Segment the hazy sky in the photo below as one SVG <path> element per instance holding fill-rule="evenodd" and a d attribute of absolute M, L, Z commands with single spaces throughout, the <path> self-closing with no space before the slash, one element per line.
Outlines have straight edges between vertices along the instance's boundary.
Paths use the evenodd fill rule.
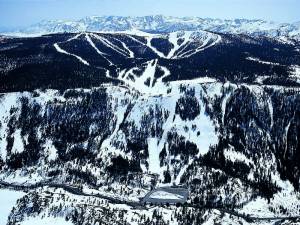
<path fill-rule="evenodd" d="M 176 16 L 193 16 L 219 18 L 256 18 L 276 21 L 281 22 L 291 22 L 300 21 L 300 0 L 0 0 L 0 27 L 23 26 L 38 22 L 44 19 L 78 19 L 86 16 L 97 15 L 115 15 L 132 16 L 151 15 L 158 14 Z"/>

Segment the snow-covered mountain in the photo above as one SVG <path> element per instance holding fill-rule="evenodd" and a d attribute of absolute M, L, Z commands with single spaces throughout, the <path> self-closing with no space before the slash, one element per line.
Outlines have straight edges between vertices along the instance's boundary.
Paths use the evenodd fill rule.
<path fill-rule="evenodd" d="M 280 36 L 299 37 L 300 31 L 300 22 L 290 23 L 280 23 L 261 20 L 254 20 L 242 19 L 228 20 L 192 17 L 184 17 L 182 18 L 158 15 L 156 16 L 130 17 L 114 16 L 98 16 L 88 17 L 75 21 L 66 21 L 60 20 L 44 21 L 19 30 L 12 30 L 9 32 L 0 30 L 0 33 L 22 36 L 23 35 L 37 35 L 53 33 L 70 32 L 81 32 L 86 31 L 93 32 L 108 31 L 112 32 L 117 31 L 139 30 L 149 32 L 154 32 L 158 33 L 163 32 L 171 32 L 184 30 L 188 31 L 203 30 L 224 33 L 242 33 L 256 35 L 265 35 L 273 37 Z"/>
<path fill-rule="evenodd" d="M 257 35 L 222 33 L 200 30 L 183 30 L 168 32 L 144 32 L 161 26 L 158 21 L 163 17 L 149 17 L 147 29 L 136 30 L 137 25 L 129 32 L 124 21 L 124 32 L 88 32 L 51 34 L 32 38 L 0 37 L 0 200 L 6 204 L 0 212 L 0 224 L 42 224 L 46 221 L 71 225 L 106 224 L 145 224 L 149 225 L 226 224 L 299 224 L 300 202 L 300 140 L 300 60 L 299 41 L 278 39 Z M 119 19 L 106 26 L 109 31 L 116 30 Z M 178 205 L 168 205 L 178 199 Z M 77 27 L 86 30 L 84 26 Z"/>

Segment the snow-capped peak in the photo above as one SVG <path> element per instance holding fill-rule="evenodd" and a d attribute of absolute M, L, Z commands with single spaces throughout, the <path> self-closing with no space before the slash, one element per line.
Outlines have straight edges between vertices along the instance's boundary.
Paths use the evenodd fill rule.
<path fill-rule="evenodd" d="M 293 37 L 299 37 L 300 33 L 300 22 L 292 23 L 279 23 L 270 21 L 241 19 L 227 20 L 206 18 L 194 17 L 177 17 L 158 15 L 152 16 L 135 17 L 115 16 L 94 16 L 86 17 L 76 21 L 65 21 L 61 20 L 41 21 L 41 22 L 19 30 L 11 30 L 8 34 L 29 35 L 40 34 L 87 31 L 91 32 L 110 31 L 127 31 L 138 30 L 155 33 L 168 33 L 183 30 L 187 31 L 206 30 L 214 32 L 227 33 L 243 33 L 253 35 L 264 35 L 272 37 L 284 36 Z M 0 33 L 6 33 L 3 29 Z"/>

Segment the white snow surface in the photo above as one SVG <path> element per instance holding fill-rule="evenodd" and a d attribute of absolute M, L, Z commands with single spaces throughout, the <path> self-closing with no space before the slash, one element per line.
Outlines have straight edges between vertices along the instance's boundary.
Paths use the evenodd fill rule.
<path fill-rule="evenodd" d="M 89 63 L 85 60 L 79 56 L 76 55 L 68 52 L 61 48 L 58 44 L 59 43 L 55 43 L 54 46 L 57 51 L 63 54 L 64 54 L 76 57 L 78 60 L 84 64 L 89 66 Z"/>
<path fill-rule="evenodd" d="M 162 96 L 155 95 L 152 88 L 149 95 L 136 95 L 136 98 L 131 97 L 136 93 L 130 90 L 119 87 L 112 87 L 107 90 L 111 102 L 111 106 L 116 118 L 114 126 L 111 126 L 112 135 L 104 141 L 102 147 L 107 149 L 107 157 L 111 158 L 111 154 L 116 155 L 121 154 L 125 157 L 130 157 L 130 154 L 126 154 L 112 144 L 115 139 L 125 143 L 126 139 L 119 138 L 124 135 L 119 129 L 120 124 L 123 119 L 126 108 L 124 102 L 129 99 L 136 102 L 128 117 L 128 121 L 133 121 L 138 127 L 144 114 L 140 112 L 148 112 L 149 107 L 153 109 L 157 105 L 161 106 L 162 111 L 168 111 L 168 115 L 163 122 L 163 133 L 161 138 L 155 137 L 151 137 L 147 138 L 149 151 L 149 172 L 162 175 L 167 167 L 160 167 L 159 154 L 166 143 L 167 131 L 175 132 L 191 142 L 195 143 L 199 149 L 199 156 L 205 154 L 208 150 L 210 145 L 216 144 L 218 138 L 214 128 L 218 125 L 205 114 L 205 107 L 211 107 L 204 104 L 202 97 L 209 98 L 222 95 L 222 84 L 218 83 L 211 83 L 206 81 L 215 81 L 208 78 L 202 78 L 204 85 L 199 85 L 199 81 L 173 82 L 167 83 L 165 87 L 171 90 L 168 94 L 165 90 L 161 91 Z M 182 94 L 179 88 L 180 85 L 184 85 L 187 89 L 191 88 L 195 88 L 195 95 L 200 105 L 200 113 L 194 121 L 183 121 L 178 115 L 174 117 L 176 103 Z M 297 212 L 299 195 L 294 192 L 291 185 L 281 180 L 278 173 L 273 173 L 272 178 L 284 191 L 279 193 L 274 196 L 274 208 L 278 205 L 284 205 L 293 212 Z M 243 209 L 244 212 L 251 212 L 252 215 L 266 216 L 270 216 L 273 214 L 268 210 L 269 204 L 263 199 L 258 198 L 248 204 Z M 1 117 L 8 116 L 10 106 L 17 104 L 20 93 L 11 93 L 3 95 L 0 99 L 0 105 Z M 224 151 L 225 158 L 232 161 L 242 161 L 248 164 L 253 164 L 252 160 L 231 148 Z M 172 177 L 172 181 L 178 184 L 187 167 L 192 163 L 194 159 L 190 158 L 187 165 L 181 167 L 173 177 L 174 173 L 170 165 L 170 170 Z M 47 101 L 58 93 L 55 91 L 50 90 L 45 92 L 40 92 L 40 96 L 34 99 L 40 102 Z M 56 155 L 56 151 L 51 140 L 47 140 L 44 147 L 50 159 L 55 159 Z M 26 182 L 26 178 L 21 176 L 23 175 L 19 171 L 4 179 L 7 181 L 18 181 L 19 183 Z M 262 90 L 262 86 L 248 85 L 247 88 L 258 93 Z M 169 193 L 158 193 L 157 196 L 162 196 L 166 199 Z M 33 176 L 31 180 L 36 181 L 41 178 L 37 176 Z M 268 105 L 271 116 L 272 118 L 272 105 Z M 197 128 L 195 132 L 190 128 L 195 124 Z M 152 68 L 155 61 L 151 61 L 149 64 Z M 16 130 L 14 135 L 18 136 L 20 131 Z M 224 112 L 223 104 L 228 100 L 223 99 L 222 108 Z M 3 103 L 8 104 L 7 108 L 2 107 Z M 166 144 L 166 150 L 168 155 L 169 148 Z M 100 193 L 106 193 L 103 188 Z M 200 136 L 197 135 L 197 131 L 200 131 Z M 183 128 L 188 127 L 188 132 Z M 7 123 L 3 123 L 5 128 Z M 264 162 L 258 162 L 259 165 Z M 205 92 L 203 87 L 205 85 Z M 1 127 L 0 132 L 3 131 Z M 23 94 L 28 95 L 28 93 Z"/>
<path fill-rule="evenodd" d="M 99 50 L 94 43 L 91 38 L 89 34 L 85 34 L 87 35 L 85 36 L 90 45 L 94 48 L 97 53 L 109 62 L 110 65 L 113 65 L 113 63 L 105 56 L 106 54 Z"/>
<path fill-rule="evenodd" d="M 152 193 L 149 197 L 149 198 L 156 199 L 165 199 L 180 200 L 184 198 L 183 196 L 176 194 L 164 191 L 156 191 Z"/>
<path fill-rule="evenodd" d="M 20 153 L 24 150 L 24 146 L 23 139 L 21 135 L 21 131 L 22 130 L 18 129 L 14 132 L 14 140 L 12 150 L 13 153 Z"/>
<path fill-rule="evenodd" d="M 179 55 L 176 57 L 181 58 L 187 58 L 199 52 L 214 46 L 214 45 L 218 44 L 221 40 L 221 36 L 219 35 L 204 31 L 200 31 L 202 32 L 196 32 L 192 34 L 195 41 L 200 41 L 201 43 L 201 45 L 195 49 L 190 50 L 186 51 L 181 51 Z"/>
<path fill-rule="evenodd" d="M 165 55 L 161 52 L 157 50 L 153 45 L 152 47 L 151 41 L 153 37 L 149 36 L 146 37 L 147 42 L 147 46 L 159 56 L 159 57 L 164 58 L 165 58 Z"/>
<path fill-rule="evenodd" d="M 8 217 L 14 205 L 16 205 L 16 201 L 20 198 L 24 196 L 25 194 L 24 192 L 8 190 L 6 189 L 0 189 L 0 225 L 4 225 L 7 223 Z"/>
<path fill-rule="evenodd" d="M 54 143 L 50 140 L 47 140 L 44 146 L 45 152 L 47 156 L 49 161 L 54 161 L 58 156 L 57 150 L 53 144 Z"/>
<path fill-rule="evenodd" d="M 192 33 L 187 31 L 185 32 L 173 32 L 169 34 L 169 42 L 172 43 L 174 47 L 172 48 L 167 57 L 168 58 L 173 58 L 175 54 L 175 52 L 179 50 L 181 46 L 185 46 L 188 42 Z M 179 38 L 183 39 L 183 40 L 182 44 L 178 45 L 178 40 Z"/>
<path fill-rule="evenodd" d="M 296 82 L 300 83 L 300 66 L 295 65 L 291 67 L 292 71 L 291 75 L 289 76 L 292 78 L 296 80 Z"/>
<path fill-rule="evenodd" d="M 250 61 L 254 61 L 262 64 L 272 65 L 276 66 L 280 66 L 280 64 L 278 63 L 271 62 L 262 60 L 258 58 L 252 57 L 247 57 L 246 59 Z"/>
<path fill-rule="evenodd" d="M 57 218 L 51 217 L 47 217 L 43 218 L 39 217 L 32 217 L 28 218 L 19 225 L 72 225 L 74 224 L 70 221 L 67 221 L 64 219 L 60 217 L 55 217 Z"/>
<path fill-rule="evenodd" d="M 116 45 L 111 42 L 105 38 L 99 35 L 93 34 L 93 38 L 94 37 L 98 40 L 102 42 L 102 43 L 116 52 L 121 55 L 125 57 L 126 57 L 130 58 L 131 56 L 131 55 Z"/>
<path fill-rule="evenodd" d="M 226 159 L 233 162 L 237 162 L 237 161 L 246 163 L 247 165 L 251 164 L 254 165 L 254 162 L 248 158 L 242 153 L 237 151 L 231 146 L 230 147 L 232 148 L 228 149 L 225 149 L 224 151 L 224 155 Z"/>
<path fill-rule="evenodd" d="M 157 138 L 149 138 L 147 139 L 148 143 L 149 161 L 149 172 L 159 174 L 160 172 L 160 165 L 159 154 L 160 152 L 158 148 L 158 142 Z"/>
<path fill-rule="evenodd" d="M 224 125 L 224 120 L 226 112 L 226 106 L 230 98 L 231 94 L 229 93 L 227 93 L 224 98 L 222 102 L 222 122 Z"/>
<path fill-rule="evenodd" d="M 76 20 L 57 20 L 43 21 L 39 23 L 19 29 L 9 30 L 11 31 L 0 30 L 0 33 L 11 36 L 38 36 L 51 33 L 80 32 L 105 32 L 124 33 L 124 32 L 136 35 L 142 35 L 146 31 L 153 31 L 160 32 L 164 31 L 171 32 L 183 30 L 189 31 L 206 30 L 214 32 L 240 34 L 240 33 L 256 35 L 264 34 L 270 37 L 276 37 L 279 35 L 280 38 L 292 37 L 299 38 L 300 30 L 300 22 L 290 23 L 284 23 L 269 21 L 255 19 L 251 20 L 243 19 L 239 19 L 225 20 L 209 18 L 191 17 L 186 17 L 182 18 L 178 17 L 155 15 L 150 16 L 139 17 L 101 16 L 92 16 Z"/>
<path fill-rule="evenodd" d="M 6 138 L 8 125 L 8 121 L 10 114 L 10 110 L 12 107 L 17 105 L 17 101 L 19 96 L 21 96 L 21 94 L 19 93 L 8 93 L 1 97 L 0 98 L 0 116 L 1 122 L 4 121 L 0 127 L 0 158 L 1 156 L 4 161 L 6 158 L 6 144 L 7 146 Z"/>

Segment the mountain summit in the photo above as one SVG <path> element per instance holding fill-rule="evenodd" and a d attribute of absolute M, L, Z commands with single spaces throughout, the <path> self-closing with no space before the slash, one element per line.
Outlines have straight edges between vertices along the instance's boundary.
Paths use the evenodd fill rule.
<path fill-rule="evenodd" d="M 214 32 L 239 34 L 264 35 L 272 37 L 284 36 L 293 37 L 299 37 L 300 31 L 300 22 L 292 23 L 281 23 L 258 20 L 241 19 L 227 20 L 206 18 L 194 17 L 177 17 L 157 15 L 153 16 L 134 17 L 116 16 L 94 16 L 88 17 L 75 21 L 53 20 L 49 21 L 46 20 L 22 29 L 16 30 L 12 30 L 9 32 L 0 29 L 0 33 L 18 36 L 33 36 L 53 33 L 76 32 L 81 32 L 85 31 L 94 32 L 113 32 L 126 31 L 134 29 L 148 32 L 161 33 L 178 31 L 183 30 L 187 31 L 206 30 Z"/>

